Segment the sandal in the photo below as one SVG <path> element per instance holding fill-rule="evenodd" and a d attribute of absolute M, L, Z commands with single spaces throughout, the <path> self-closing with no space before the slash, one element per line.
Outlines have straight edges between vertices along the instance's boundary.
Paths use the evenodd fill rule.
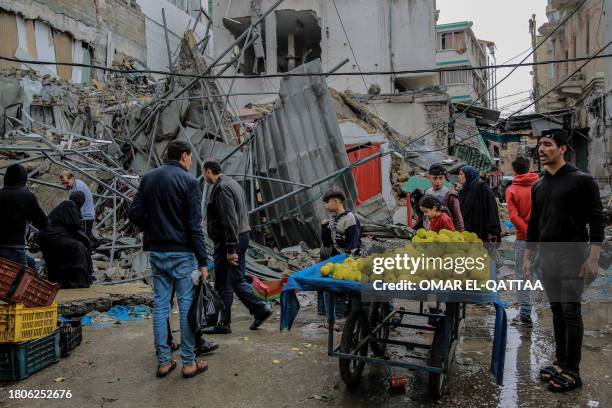
<path fill-rule="evenodd" d="M 159 379 L 165 377 L 177 367 L 177 363 L 176 360 L 172 360 L 171 362 L 163 365 L 158 365 L 158 367 L 156 375 Z M 168 367 L 166 371 L 162 370 L 166 367 Z"/>
<path fill-rule="evenodd" d="M 189 373 L 185 373 L 184 368 L 186 367 L 183 367 L 183 369 L 182 374 L 183 378 L 191 378 L 196 376 L 204 372 L 208 369 L 208 363 L 207 363 L 203 361 L 195 361 L 195 363 L 196 369 L 193 371 Z"/>
<path fill-rule="evenodd" d="M 557 362 L 556 361 L 550 366 L 548 366 L 540 370 L 540 381 L 544 381 L 546 382 L 551 380 L 561 374 L 563 370 L 562 371 L 561 365 Z"/>
<path fill-rule="evenodd" d="M 337 332 L 342 332 L 342 327 L 337 324 L 334 323 L 334 331 Z M 325 323 L 323 323 L 322 327 L 327 330 L 329 329 L 329 325 L 326 321 Z"/>
<path fill-rule="evenodd" d="M 579 374 L 573 371 L 564 370 L 557 376 L 552 379 L 549 383 L 548 389 L 553 392 L 565 392 L 573 390 L 582 387 L 582 382 Z"/>

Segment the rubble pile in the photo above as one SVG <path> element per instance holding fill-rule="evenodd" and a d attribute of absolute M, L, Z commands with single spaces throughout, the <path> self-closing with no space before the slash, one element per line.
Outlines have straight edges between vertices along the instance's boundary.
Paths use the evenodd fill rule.
<path fill-rule="evenodd" d="M 138 73 L 106 72 L 104 83 L 94 79 L 87 85 L 62 81 L 49 75 L 41 76 L 32 70 L 11 69 L 0 72 L 0 83 L 9 91 L 3 97 L 5 119 L 0 130 L 0 175 L 11 163 L 20 163 L 28 170 L 31 190 L 37 195 L 44 210 L 48 212 L 68 196 L 57 191 L 66 189 L 58 183 L 61 170 L 68 170 L 89 185 L 94 197 L 97 218 L 95 228 L 97 247 L 92 256 L 96 279 L 113 282 L 147 275 L 146 262 L 142 261 L 141 236 L 127 220 L 129 204 L 137 190 L 139 177 L 149 170 L 162 164 L 167 143 L 180 137 L 189 141 L 199 157 L 203 157 L 210 141 L 233 145 L 238 143 L 237 132 L 228 111 L 227 98 L 223 98 L 215 81 L 188 77 L 173 77 L 160 80 Z M 209 71 L 193 32 L 188 29 L 182 41 L 175 71 L 181 73 L 203 75 Z M 113 68 L 133 70 L 136 66 L 133 58 L 115 55 Z M 192 172 L 197 175 L 200 163 L 195 163 Z"/>

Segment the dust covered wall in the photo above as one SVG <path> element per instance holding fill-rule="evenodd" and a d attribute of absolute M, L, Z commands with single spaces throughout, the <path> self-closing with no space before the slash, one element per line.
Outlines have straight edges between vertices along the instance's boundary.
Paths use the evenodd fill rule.
<path fill-rule="evenodd" d="M 370 98 L 374 105 L 373 111 L 404 137 L 407 142 L 429 132 L 424 138 L 426 146 L 433 149 L 440 149 L 448 146 L 448 128 L 447 124 L 450 118 L 449 107 L 449 97 L 443 92 L 410 91 L 394 96 L 378 96 Z"/>
<path fill-rule="evenodd" d="M 144 15 L 135 0 L 22 0 L 18 1 L 10 0 L 0 0 L 0 9 L 17 14 L 28 20 L 37 20 L 46 23 L 55 30 L 69 34 L 75 39 L 91 45 L 94 50 L 94 63 L 106 65 L 108 33 L 112 33 L 111 38 L 111 44 L 113 51 L 134 57 L 144 65 L 146 61 L 146 48 Z"/>
<path fill-rule="evenodd" d="M 99 35 L 106 37 L 104 31 L 111 32 L 112 36 L 111 43 L 117 53 L 121 53 L 133 57 L 137 60 L 144 66 L 146 66 L 146 37 L 145 20 L 144 15 L 135 0 L 98 0 L 98 17 L 103 23 Z M 104 43 L 107 39 L 101 39 Z M 163 50 L 156 50 L 160 52 Z"/>
<path fill-rule="evenodd" d="M 168 56 L 166 50 L 165 33 L 163 25 L 162 8 L 165 11 L 170 47 L 173 53 L 177 50 L 186 28 L 194 26 L 195 19 L 183 10 L 168 0 L 135 0 L 140 6 L 145 16 L 146 40 L 146 48 L 147 52 L 146 61 L 146 66 L 150 69 L 163 71 L 168 69 Z M 194 30 L 198 38 L 204 38 L 206 31 L 206 18 L 202 17 Z M 207 54 L 212 53 L 212 40 L 209 40 Z"/>
<path fill-rule="evenodd" d="M 265 20 L 265 37 L 266 73 L 271 74 L 277 73 L 278 63 L 281 58 L 277 42 L 277 28 L 289 26 L 290 20 L 282 21 L 282 11 L 309 11 L 314 14 L 321 34 L 321 60 L 324 72 L 330 70 L 346 58 L 350 60 L 337 73 L 356 73 L 360 71 L 376 71 L 405 70 L 435 67 L 435 0 L 335 0 L 335 4 L 329 0 L 284 0 Z M 216 55 L 225 50 L 235 38 L 224 25 L 224 17 L 236 19 L 251 16 L 251 1 L 216 0 L 211 4 Z M 390 75 L 368 75 L 363 78 L 359 75 L 327 77 L 329 87 L 342 91 L 348 90 L 358 94 L 366 94 L 372 84 L 380 86 L 382 94 L 394 92 L 394 78 Z M 233 89 L 239 92 L 278 92 L 280 80 L 273 78 L 252 80 L 237 80 Z M 273 100 L 275 96 L 265 95 L 257 96 L 249 95 L 233 97 L 232 101 L 240 107 L 249 102 L 259 103 Z M 265 12 L 276 0 L 261 0 L 261 10 Z M 296 33 L 301 27 L 299 23 L 295 22 Z M 418 79 L 410 78 L 413 84 L 418 83 Z M 233 74 L 233 68 L 225 74 Z"/>

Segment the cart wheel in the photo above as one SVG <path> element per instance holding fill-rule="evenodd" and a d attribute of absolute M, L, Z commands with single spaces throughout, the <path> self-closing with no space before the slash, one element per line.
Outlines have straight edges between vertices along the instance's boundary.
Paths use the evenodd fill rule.
<path fill-rule="evenodd" d="M 390 312 L 390 308 L 388 302 L 375 302 L 370 305 L 368 319 L 369 321 L 370 331 L 377 327 L 380 323 Z M 385 343 L 381 343 L 371 342 L 370 345 L 372 351 L 375 356 L 384 357 L 386 352 L 387 344 Z M 374 336 L 376 340 L 387 340 L 389 337 L 389 325 L 385 324 Z"/>
<path fill-rule="evenodd" d="M 439 322 L 434 333 L 433 343 L 431 347 L 428 365 L 434 367 L 443 367 L 444 349 L 443 351 L 444 343 L 444 325 Z M 438 399 L 442 397 L 446 389 L 447 383 L 447 377 L 446 373 L 429 373 L 429 382 L 428 384 L 429 396 L 434 399 Z"/>
<path fill-rule="evenodd" d="M 345 323 L 341 339 L 340 353 L 351 354 L 355 347 L 364 339 L 368 336 L 368 322 L 365 310 L 359 309 L 350 313 Z M 356 360 L 346 359 L 339 359 L 339 368 L 342 379 L 348 387 L 356 386 L 359 382 L 365 366 L 365 362 Z M 363 347 L 355 352 L 355 355 L 367 357 L 368 349 L 368 345 L 366 342 Z"/>

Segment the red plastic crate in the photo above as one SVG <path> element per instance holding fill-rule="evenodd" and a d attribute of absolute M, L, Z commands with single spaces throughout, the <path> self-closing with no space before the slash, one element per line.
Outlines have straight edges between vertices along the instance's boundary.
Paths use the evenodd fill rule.
<path fill-rule="evenodd" d="M 20 264 L 0 257 L 0 299 L 8 301 L 11 290 L 14 290 L 14 286 L 16 285 L 16 281 L 19 276 L 22 269 L 28 269 Z"/>
<path fill-rule="evenodd" d="M 39 278 L 30 270 L 27 270 L 24 274 L 15 291 L 10 299 L 11 302 L 22 303 L 27 307 L 42 307 L 49 306 L 53 303 L 60 288 L 59 285 Z"/>

